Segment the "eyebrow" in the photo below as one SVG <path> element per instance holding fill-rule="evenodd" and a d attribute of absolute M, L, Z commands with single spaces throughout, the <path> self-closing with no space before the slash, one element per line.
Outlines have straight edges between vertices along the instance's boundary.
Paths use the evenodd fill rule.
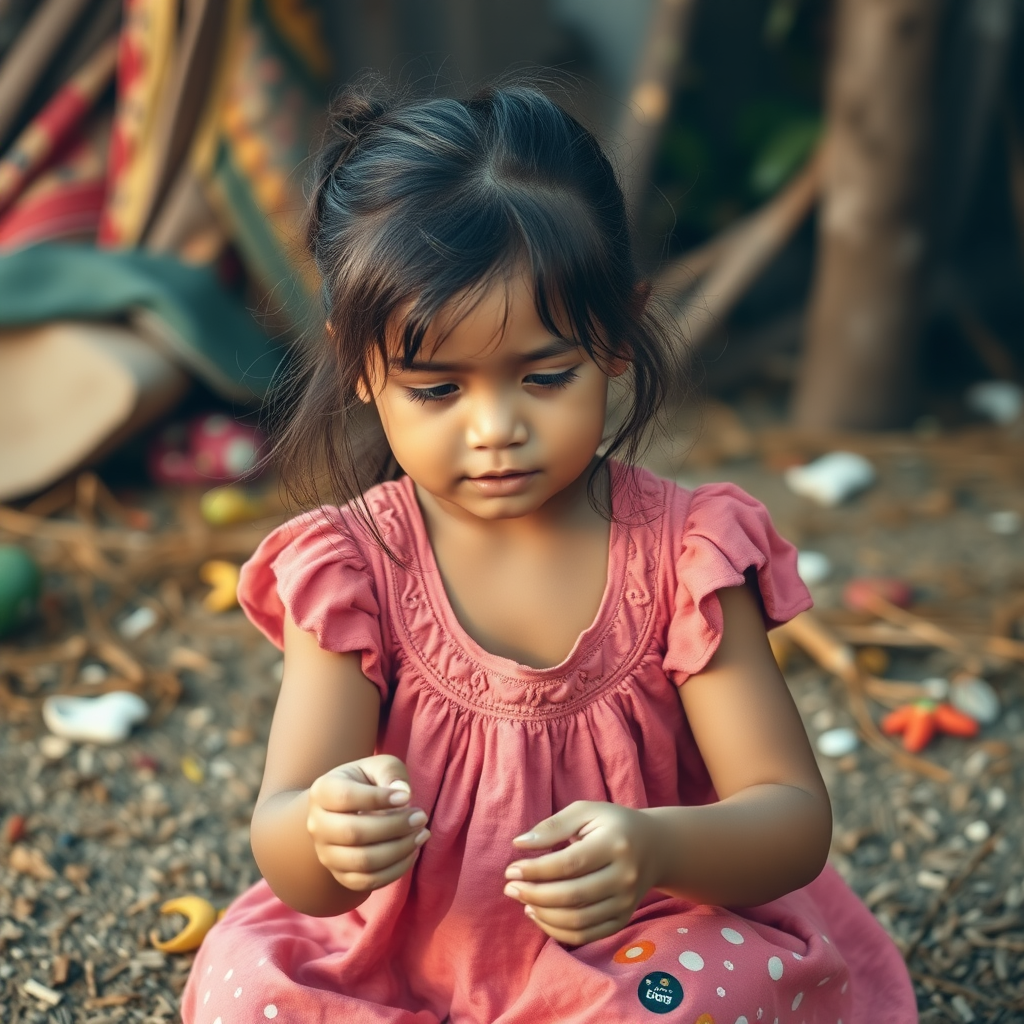
<path fill-rule="evenodd" d="M 414 360 L 407 364 L 400 356 L 391 360 L 391 369 L 414 370 L 436 372 L 453 372 L 464 368 L 468 364 L 453 362 L 441 362 L 418 360 Z M 519 361 L 523 363 L 535 362 L 565 354 L 577 347 L 573 343 L 560 339 L 556 339 L 542 347 L 524 354 Z"/>

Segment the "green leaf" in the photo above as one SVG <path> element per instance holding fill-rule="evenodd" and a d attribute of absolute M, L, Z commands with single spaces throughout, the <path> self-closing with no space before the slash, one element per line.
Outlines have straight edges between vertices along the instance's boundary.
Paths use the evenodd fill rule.
<path fill-rule="evenodd" d="M 754 194 L 760 197 L 766 197 L 778 190 L 807 159 L 817 143 L 821 133 L 820 119 L 802 118 L 787 123 L 771 136 L 756 156 L 750 172 L 750 187 Z"/>

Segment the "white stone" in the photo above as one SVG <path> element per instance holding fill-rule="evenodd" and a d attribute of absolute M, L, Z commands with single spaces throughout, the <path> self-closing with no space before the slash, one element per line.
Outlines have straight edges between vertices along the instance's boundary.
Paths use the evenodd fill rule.
<path fill-rule="evenodd" d="M 859 739 L 854 730 L 844 727 L 827 730 L 817 738 L 816 745 L 818 750 L 822 755 L 833 758 L 840 758 L 856 750 L 859 745 Z"/>
<path fill-rule="evenodd" d="M 946 700 L 949 694 L 950 685 L 948 679 L 941 677 L 930 677 L 923 680 L 921 684 L 929 699 L 937 701 L 942 701 Z"/>
<path fill-rule="evenodd" d="M 67 755 L 71 749 L 71 743 L 64 737 L 50 734 L 42 737 L 39 741 L 39 747 L 40 751 L 47 760 L 56 761 L 61 759 Z"/>
<path fill-rule="evenodd" d="M 936 891 L 941 891 L 946 889 L 948 885 L 948 879 L 944 876 L 936 872 L 923 869 L 917 873 L 916 880 L 919 887 Z"/>
<path fill-rule="evenodd" d="M 1000 510 L 990 513 L 986 518 L 986 525 L 991 532 L 1001 536 L 1011 536 L 1020 532 L 1022 524 L 1022 518 L 1019 512 L 1012 510 Z"/>
<path fill-rule="evenodd" d="M 831 560 L 821 552 L 813 551 L 799 551 L 797 558 L 797 572 L 804 583 L 810 586 L 823 582 L 830 576 L 832 569 Z"/>
<path fill-rule="evenodd" d="M 972 677 L 955 680 L 950 689 L 949 701 L 956 708 L 982 724 L 989 725 L 997 721 L 1000 715 L 1001 707 L 999 697 L 993 687 L 984 679 Z"/>
<path fill-rule="evenodd" d="M 976 382 L 966 392 L 965 399 L 967 406 L 974 412 L 986 417 L 992 421 L 1003 425 L 1011 423 L 1019 416 L 1024 405 L 1024 394 L 1019 386 L 1009 381 L 997 380 Z"/>
<path fill-rule="evenodd" d="M 128 639 L 135 639 L 141 636 L 154 626 L 158 620 L 158 616 L 155 610 L 149 606 L 144 605 L 137 608 L 120 623 L 118 628 L 121 635 Z"/>
<path fill-rule="evenodd" d="M 828 454 L 804 466 L 790 467 L 784 474 L 785 483 L 795 493 L 808 498 L 825 507 L 833 507 L 868 487 L 875 481 L 876 473 L 873 464 L 861 455 L 852 452 L 838 451 Z"/>
<path fill-rule="evenodd" d="M 991 829 L 987 822 L 982 819 L 978 819 L 968 824 L 964 829 L 964 835 L 972 842 L 979 844 L 988 839 L 991 834 Z"/>
<path fill-rule="evenodd" d="M 1005 790 L 997 786 L 988 790 L 986 797 L 986 803 L 989 810 L 993 813 L 999 814 L 1006 806 L 1007 802 L 1007 795 Z"/>

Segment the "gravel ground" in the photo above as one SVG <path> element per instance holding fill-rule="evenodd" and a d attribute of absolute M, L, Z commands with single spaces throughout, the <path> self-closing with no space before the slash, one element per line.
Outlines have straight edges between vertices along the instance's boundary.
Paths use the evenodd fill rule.
<path fill-rule="evenodd" d="M 221 908 L 259 876 L 248 847 L 248 820 L 261 775 L 264 745 L 280 672 L 279 654 L 235 610 L 215 616 L 204 609 L 195 567 L 218 548 L 194 517 L 195 495 L 170 504 L 165 495 L 141 493 L 125 500 L 155 511 L 156 535 L 186 521 L 187 538 L 176 555 L 145 560 L 145 537 L 131 544 L 90 527 L 70 538 L 35 534 L 28 544 L 48 569 L 43 621 L 0 650 L 0 1020 L 12 1022 L 174 1021 L 192 956 L 158 952 L 150 940 L 174 935 L 183 918 L 159 914 L 161 902 L 191 892 Z M 943 782 L 909 770 L 867 744 L 838 760 L 820 758 L 836 816 L 832 861 L 903 949 L 914 978 L 922 1022 L 1024 1021 L 1024 819 L 1018 810 L 1024 748 L 1024 672 L 1008 664 L 985 669 L 1002 702 L 1001 718 L 975 739 L 940 738 L 924 756 L 950 774 Z M 896 575 L 915 585 L 918 612 L 949 628 L 1011 635 L 1024 611 L 1024 536 L 994 534 L 988 517 L 999 511 L 1024 511 L 1019 448 L 1000 462 L 906 437 L 872 452 L 882 477 L 873 491 L 836 510 L 819 509 L 785 491 L 778 470 L 794 455 L 785 442 L 744 441 L 743 424 L 712 426 L 681 472 L 687 482 L 731 478 L 768 503 L 781 529 L 802 548 L 822 551 L 833 561 L 833 576 L 814 590 L 822 618 L 834 625 L 850 624 L 839 608 L 841 584 L 854 575 Z M 43 695 L 57 691 L 95 692 L 124 685 L 133 661 L 144 671 L 133 687 L 159 703 L 155 715 L 125 742 L 111 747 L 64 746 L 48 737 L 37 711 Z M 854 723 L 845 685 L 797 653 L 785 670 L 810 735 Z M 910 681 L 951 674 L 960 664 L 954 654 L 921 646 L 897 651 L 885 675 Z M 155 627 L 131 641 L 117 631 L 124 614 L 142 605 L 158 612 Z M 74 518 L 72 505 L 47 520 L 88 523 L 90 508 Z M 25 990 L 31 979 L 53 992 L 54 1006 Z M 10 541 L 26 522 L 0 521 L 0 540 Z M 668 452 L 655 467 L 673 474 L 680 460 Z M 84 635 L 86 650 L 65 642 Z M 876 721 L 885 709 L 870 703 Z"/>

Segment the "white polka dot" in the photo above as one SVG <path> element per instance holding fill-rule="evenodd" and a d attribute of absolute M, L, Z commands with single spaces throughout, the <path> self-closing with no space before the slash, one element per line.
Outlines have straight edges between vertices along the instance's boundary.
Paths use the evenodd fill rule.
<path fill-rule="evenodd" d="M 799 1006 L 803 998 L 803 992 L 798 992 L 794 999 L 792 1003 L 792 1010 L 796 1010 Z"/>
<path fill-rule="evenodd" d="M 240 996 L 242 992 L 242 987 L 237 987 L 234 993 L 234 998 L 237 998 L 236 999 Z"/>
<path fill-rule="evenodd" d="M 268 958 L 268 957 L 264 956 L 258 961 L 257 966 L 262 966 L 267 962 Z"/>
<path fill-rule="evenodd" d="M 818 982 L 818 988 L 826 984 L 830 981 L 830 976 L 827 976 Z"/>
<path fill-rule="evenodd" d="M 768 971 L 770 976 L 773 980 L 778 981 L 782 977 L 784 968 L 781 960 L 778 956 L 773 956 L 768 961 Z"/>
<path fill-rule="evenodd" d="M 203 1000 L 204 1005 L 206 1005 L 207 1004 L 209 1000 L 211 995 L 211 991 L 208 990 L 205 994 Z"/>
<path fill-rule="evenodd" d="M 745 1015 L 741 1015 L 736 1019 L 735 1024 L 749 1024 L 748 1019 Z"/>
<path fill-rule="evenodd" d="M 722 936 L 730 943 L 736 945 L 744 944 L 744 938 L 741 933 L 731 928 L 723 928 L 721 931 Z"/>
<path fill-rule="evenodd" d="M 726 994 L 725 988 L 719 987 L 716 990 L 718 995 L 723 998 Z"/>
<path fill-rule="evenodd" d="M 229 981 L 233 974 L 233 969 L 229 969 L 224 976 L 224 981 Z"/>
<path fill-rule="evenodd" d="M 793 952 L 792 955 L 794 959 L 799 961 L 803 959 L 802 955 L 795 952 Z"/>
<path fill-rule="evenodd" d="M 723 964 L 726 969 L 730 971 L 734 970 L 734 966 L 732 962 L 728 960 L 724 960 Z"/>
<path fill-rule="evenodd" d="M 678 934 L 684 934 L 688 933 L 688 929 L 684 927 L 682 927 L 677 929 Z"/>
<path fill-rule="evenodd" d="M 263 1011 L 265 1017 L 272 1019 L 277 1016 L 278 1012 L 276 1005 L 272 1004 L 268 1004 Z"/>
<path fill-rule="evenodd" d="M 682 953 L 678 958 L 681 965 L 691 971 L 698 971 L 703 969 L 704 965 L 704 960 L 697 952 L 688 950 Z"/>
<path fill-rule="evenodd" d="M 641 946 L 634 946 L 627 950 L 624 955 L 627 959 L 632 959 L 643 954 L 644 950 Z"/>

